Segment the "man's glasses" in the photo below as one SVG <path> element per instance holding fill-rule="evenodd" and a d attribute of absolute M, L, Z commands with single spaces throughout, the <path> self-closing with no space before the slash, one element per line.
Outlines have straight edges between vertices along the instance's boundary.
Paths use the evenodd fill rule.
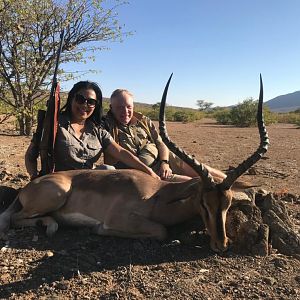
<path fill-rule="evenodd" d="M 82 105 L 86 103 L 90 107 L 95 107 L 97 103 L 97 100 L 90 98 L 86 98 L 82 95 L 80 94 L 76 94 L 75 99 L 75 100 L 78 104 Z"/>

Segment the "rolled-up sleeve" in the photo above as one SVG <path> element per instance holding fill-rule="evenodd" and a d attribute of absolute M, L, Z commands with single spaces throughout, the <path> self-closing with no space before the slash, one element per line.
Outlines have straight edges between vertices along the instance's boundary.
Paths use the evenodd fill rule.
<path fill-rule="evenodd" d="M 107 150 L 106 149 L 114 140 L 108 131 L 104 130 L 106 129 L 99 128 L 99 139 L 101 143 L 103 150 Z"/>

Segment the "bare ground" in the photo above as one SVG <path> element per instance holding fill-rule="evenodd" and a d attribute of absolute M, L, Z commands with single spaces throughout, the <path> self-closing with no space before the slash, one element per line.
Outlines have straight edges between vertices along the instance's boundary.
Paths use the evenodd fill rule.
<path fill-rule="evenodd" d="M 177 229 L 170 229 L 170 239 L 163 243 L 149 240 L 134 240 L 91 235 L 87 229 L 62 229 L 51 239 L 46 238 L 43 230 L 33 228 L 10 230 L 8 240 L 0 240 L 0 298 L 19 299 L 182 299 L 284 299 L 300 299 L 300 257 L 282 255 L 273 248 L 270 255 L 265 257 L 253 256 L 241 256 L 229 251 L 221 255 L 214 254 L 209 248 L 207 238 L 204 234 L 187 231 L 191 241 L 179 239 L 185 227 Z M 293 125 L 277 124 L 268 127 L 271 144 L 269 153 L 242 178 L 258 184 L 264 189 L 283 196 L 290 215 L 299 233 L 300 217 L 299 179 L 300 155 L 300 130 Z M 258 147 L 258 134 L 256 128 L 232 128 L 228 126 L 220 126 L 208 120 L 199 122 L 187 124 L 173 123 L 168 124 L 169 135 L 187 152 L 194 155 L 200 161 L 224 170 L 231 166 L 236 166 Z M 30 138 L 15 136 L 8 124 L 0 128 L 0 184 L 17 188 L 23 186 L 28 182 L 23 159 Z"/>

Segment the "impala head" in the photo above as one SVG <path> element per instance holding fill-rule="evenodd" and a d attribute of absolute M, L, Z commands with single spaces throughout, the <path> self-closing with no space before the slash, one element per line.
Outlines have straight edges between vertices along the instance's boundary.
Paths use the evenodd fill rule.
<path fill-rule="evenodd" d="M 221 182 L 215 182 L 204 165 L 198 162 L 184 151 L 178 147 L 170 139 L 166 131 L 165 114 L 165 107 L 168 89 L 173 73 L 167 83 L 162 98 L 160 109 L 159 124 L 160 134 L 163 140 L 170 150 L 190 166 L 198 173 L 202 180 L 201 192 L 199 198 L 199 210 L 211 239 L 210 245 L 212 249 L 217 252 L 226 250 L 228 246 L 228 239 L 226 235 L 226 230 L 225 225 L 227 212 L 231 204 L 232 198 L 232 188 L 234 187 L 236 180 L 261 158 L 267 151 L 269 143 L 268 135 L 265 126 L 263 119 L 262 107 L 263 101 L 263 88 L 261 76 L 260 77 L 260 91 L 257 115 L 257 121 L 260 137 L 260 144 L 258 148 L 254 153 L 235 168 L 226 174 L 228 176 Z"/>
<path fill-rule="evenodd" d="M 226 235 L 225 222 L 226 224 L 226 215 L 231 203 L 232 198 L 232 194 L 230 190 L 226 191 L 222 191 L 217 189 L 213 189 L 209 191 L 204 190 L 201 198 L 199 204 L 200 214 L 205 225 L 208 233 L 211 237 L 210 242 L 210 246 L 212 250 L 216 252 L 225 251 L 228 245 L 228 239 Z"/>

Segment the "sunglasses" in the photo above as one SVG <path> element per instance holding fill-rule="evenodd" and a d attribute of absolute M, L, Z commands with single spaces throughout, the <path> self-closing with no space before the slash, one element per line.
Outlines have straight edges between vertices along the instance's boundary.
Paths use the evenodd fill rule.
<path fill-rule="evenodd" d="M 86 103 L 89 107 L 95 107 L 97 103 L 97 100 L 90 98 L 85 98 L 84 96 L 80 94 L 76 94 L 75 96 L 75 100 L 78 104 L 82 105 Z"/>

